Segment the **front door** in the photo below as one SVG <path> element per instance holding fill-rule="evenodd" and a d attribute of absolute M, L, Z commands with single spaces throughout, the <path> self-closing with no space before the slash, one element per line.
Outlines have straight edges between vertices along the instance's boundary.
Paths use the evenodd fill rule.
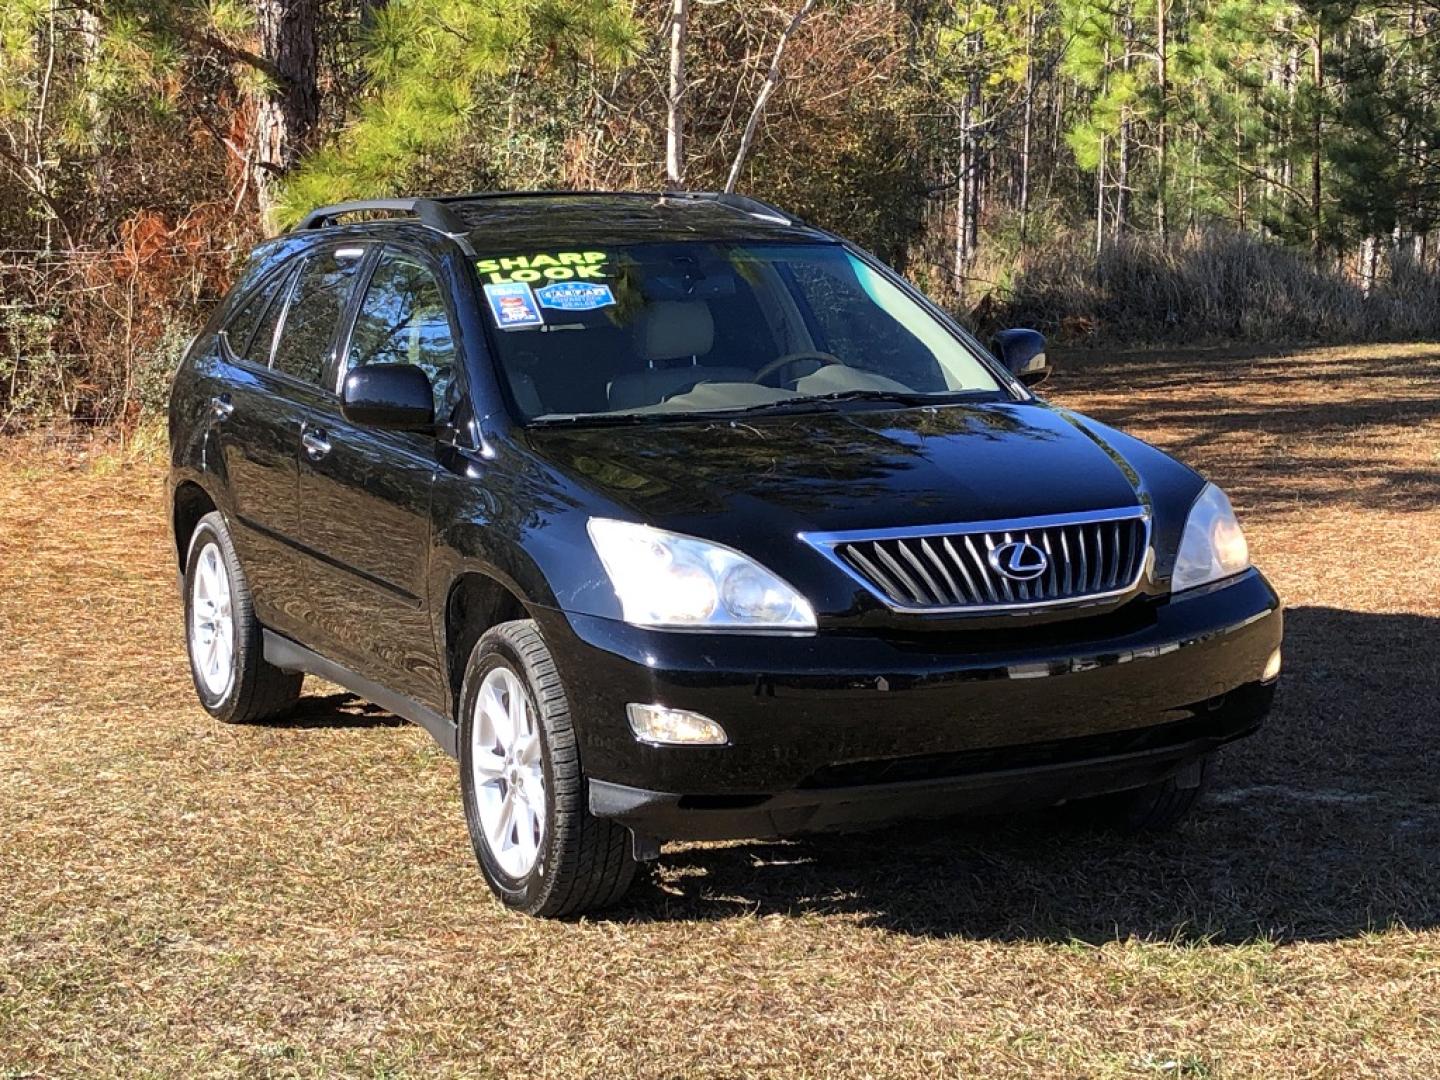
<path fill-rule="evenodd" d="M 431 532 L 430 502 L 440 446 L 433 434 L 384 431 L 347 422 L 336 406 L 332 413 L 307 428 L 306 449 L 300 460 L 302 541 L 317 556 L 309 596 L 336 660 L 424 704 L 443 710 L 445 687 L 429 615 L 426 579 Z M 457 368 L 456 339 L 444 293 L 430 263 L 420 255 L 387 248 L 381 251 L 366 286 L 337 373 L 337 387 L 350 369 L 369 363 L 412 363 L 427 371 L 436 395 L 437 419 L 448 410 Z"/>

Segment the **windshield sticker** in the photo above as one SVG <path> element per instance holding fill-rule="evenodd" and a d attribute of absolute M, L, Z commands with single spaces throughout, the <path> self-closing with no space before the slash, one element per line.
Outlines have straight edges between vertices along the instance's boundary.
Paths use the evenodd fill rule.
<path fill-rule="evenodd" d="M 615 297 L 609 285 L 586 282 L 569 281 L 552 283 L 535 289 L 535 295 L 538 299 L 541 307 L 566 311 L 591 311 L 616 304 Z"/>
<path fill-rule="evenodd" d="M 609 257 L 606 252 L 562 252 L 479 259 L 476 263 L 476 271 L 492 283 L 606 279 L 605 265 Z"/>
<path fill-rule="evenodd" d="M 503 330 L 542 326 L 544 320 L 529 285 L 522 283 L 485 284 L 484 289 L 496 326 Z"/>

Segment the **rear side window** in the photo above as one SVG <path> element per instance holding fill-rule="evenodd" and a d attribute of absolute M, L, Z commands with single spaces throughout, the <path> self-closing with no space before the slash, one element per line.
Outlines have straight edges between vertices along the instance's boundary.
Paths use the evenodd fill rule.
<path fill-rule="evenodd" d="M 292 266 L 279 275 L 279 285 L 268 306 L 243 357 L 248 362 L 263 367 L 269 364 L 278 325 L 286 309 L 286 302 L 292 290 L 297 270 Z"/>
<path fill-rule="evenodd" d="M 274 369 L 306 382 L 317 385 L 329 359 L 339 321 L 363 261 L 363 248 L 342 248 L 317 253 L 306 259 L 290 301 L 272 363 Z"/>
<path fill-rule="evenodd" d="M 443 419 L 448 413 L 448 392 L 455 379 L 456 349 L 442 289 L 430 269 L 414 258 L 389 251 L 383 255 L 371 277 L 354 326 L 347 361 L 347 370 L 369 364 L 414 364 L 426 372 L 434 389 L 436 416 Z"/>
<path fill-rule="evenodd" d="M 224 334 L 227 346 L 234 356 L 262 366 L 268 365 L 274 327 L 283 304 L 284 287 L 293 278 L 293 271 L 287 269 L 270 277 L 257 288 L 226 325 Z"/>

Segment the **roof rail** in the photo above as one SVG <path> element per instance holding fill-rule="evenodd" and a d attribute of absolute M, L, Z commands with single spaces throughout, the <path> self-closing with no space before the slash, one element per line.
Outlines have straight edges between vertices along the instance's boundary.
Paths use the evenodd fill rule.
<path fill-rule="evenodd" d="M 349 201 L 312 209 L 294 228 L 294 232 L 322 228 L 336 223 L 335 219 L 349 214 L 380 211 L 391 211 L 417 219 L 422 226 L 437 231 L 458 242 L 466 253 L 473 256 L 474 252 L 468 240 L 468 229 L 463 221 L 441 202 L 424 198 L 376 198 Z"/>
<path fill-rule="evenodd" d="M 651 199 L 670 198 L 715 202 L 749 214 L 787 225 L 803 224 L 799 219 L 775 206 L 749 196 L 732 193 L 712 191 L 668 190 L 658 192 L 637 190 L 599 191 L 572 189 L 531 189 L 475 192 L 437 197 L 434 201 L 441 203 L 462 202 L 496 199 L 517 199 L 559 197 L 625 197 Z"/>

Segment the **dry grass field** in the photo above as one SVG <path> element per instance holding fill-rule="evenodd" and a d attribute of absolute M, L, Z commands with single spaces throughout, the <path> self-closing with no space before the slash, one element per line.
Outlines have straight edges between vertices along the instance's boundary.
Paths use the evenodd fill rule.
<path fill-rule="evenodd" d="M 453 766 L 418 729 L 313 682 L 297 716 L 266 727 L 216 725 L 196 706 L 186 670 L 158 465 L 113 454 L 82 462 L 15 444 L 0 450 L 0 1076 L 713 1076 L 1440 1077 L 1440 346 L 1412 345 L 1276 353 L 1067 357 L 1051 396 L 1140 434 L 1200 466 L 1229 489 L 1247 525 L 1255 556 L 1290 604 L 1282 701 L 1262 735 L 1229 749 L 1210 803 L 1176 835 L 1137 841 L 1083 831 L 1057 811 L 1022 819 L 904 827 L 866 837 L 668 847 L 655 876 L 609 917 L 558 925 L 508 915 L 490 900 L 469 852 Z"/>

